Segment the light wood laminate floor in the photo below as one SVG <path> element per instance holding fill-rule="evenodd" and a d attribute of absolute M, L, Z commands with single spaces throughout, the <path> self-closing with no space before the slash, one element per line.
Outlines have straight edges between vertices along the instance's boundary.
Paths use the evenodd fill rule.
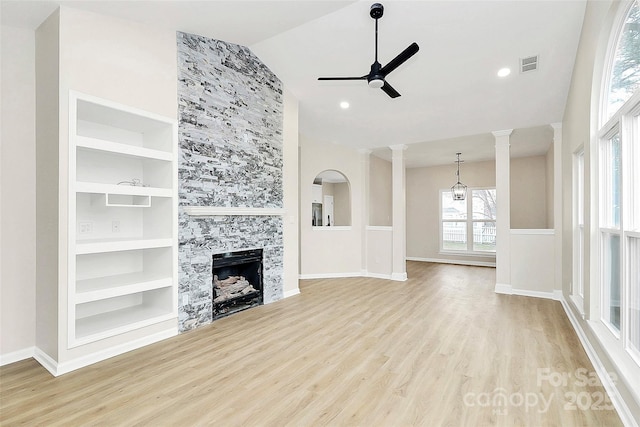
<path fill-rule="evenodd" d="M 103 426 L 138 425 L 297 426 L 342 425 L 371 426 L 467 426 L 500 425 L 614 426 L 622 424 L 615 411 L 611 410 L 603 387 L 589 376 L 594 370 L 558 301 L 494 294 L 495 270 L 488 268 L 408 262 L 408 282 L 358 278 L 301 281 L 301 294 L 270 305 L 258 307 L 217 321 L 199 329 L 55 378 L 31 359 L 0 368 L 0 425 L 7 426 L 22 424 L 50 426 L 99 425 Z"/>

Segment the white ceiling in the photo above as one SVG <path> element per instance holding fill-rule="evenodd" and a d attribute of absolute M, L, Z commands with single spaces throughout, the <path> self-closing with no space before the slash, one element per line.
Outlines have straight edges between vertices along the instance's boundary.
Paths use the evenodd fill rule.
<path fill-rule="evenodd" d="M 385 13 L 379 22 L 379 60 L 383 65 L 414 41 L 421 47 L 419 52 L 386 78 L 403 96 L 392 100 L 380 90 L 368 88 L 365 81 L 337 82 L 318 82 L 317 76 L 366 75 L 373 60 L 374 20 L 368 16 L 372 1 L 109 1 L 95 0 L 73 1 L 2 1 L 2 24 L 35 28 L 60 4 L 124 18 L 158 27 L 194 33 L 248 46 L 283 82 L 299 101 L 299 132 L 322 142 L 340 144 L 354 148 L 371 148 L 379 157 L 388 158 L 388 145 L 411 144 L 407 152 L 407 166 L 450 163 L 459 150 L 467 161 L 493 159 L 493 138 L 490 131 L 514 128 L 512 147 L 515 155 L 544 153 L 548 149 L 551 133 L 547 125 L 562 119 L 585 8 L 583 0 L 427 1 L 384 0 Z M 519 58 L 539 54 L 539 70 L 522 75 L 517 70 Z M 512 69 L 511 76 L 501 79 L 496 76 L 498 69 L 506 66 Z M 344 111 L 338 104 L 347 100 L 351 107 Z M 520 144 L 514 142 L 519 133 L 527 141 Z"/>
<path fill-rule="evenodd" d="M 241 0 L 78 0 L 1 0 L 2 15 L 1 24 L 34 29 L 60 5 L 81 9 L 134 21 L 159 28 L 188 32 L 247 46 L 269 38 L 347 5 L 351 1 L 325 1 L 321 0 L 294 2 L 290 0 L 271 1 L 267 0 L 246 1 Z"/>

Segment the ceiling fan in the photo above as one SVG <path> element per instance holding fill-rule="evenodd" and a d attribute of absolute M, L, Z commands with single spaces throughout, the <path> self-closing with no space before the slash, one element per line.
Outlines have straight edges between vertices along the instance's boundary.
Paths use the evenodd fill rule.
<path fill-rule="evenodd" d="M 383 15 L 384 9 L 382 4 L 378 3 L 374 3 L 370 9 L 370 15 L 375 21 L 375 59 L 368 74 L 358 77 L 320 77 L 317 79 L 322 81 L 331 80 L 367 80 L 370 88 L 380 88 L 388 95 L 392 98 L 401 96 L 385 79 L 387 75 L 401 65 L 418 52 L 419 48 L 418 44 L 414 42 L 392 60 L 383 67 L 378 61 L 378 21 Z"/>

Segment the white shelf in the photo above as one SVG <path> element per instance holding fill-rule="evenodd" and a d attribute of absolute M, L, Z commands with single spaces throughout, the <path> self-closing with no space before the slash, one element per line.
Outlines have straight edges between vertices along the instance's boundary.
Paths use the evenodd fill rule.
<path fill-rule="evenodd" d="M 125 185 L 107 184 L 87 182 L 76 182 L 76 192 L 83 193 L 108 194 L 113 194 L 158 197 L 172 197 L 174 192 L 170 189 L 151 187 L 146 187 Z"/>
<path fill-rule="evenodd" d="M 174 243 L 173 238 L 160 238 L 156 239 L 112 239 L 90 240 L 78 241 L 76 244 L 76 254 L 78 255 L 99 253 L 119 251 L 146 249 L 166 247 L 171 247 Z"/>
<path fill-rule="evenodd" d="M 157 306 L 151 305 L 145 305 L 126 308 L 83 318 L 76 320 L 75 330 L 77 343 L 89 342 L 126 332 L 166 320 L 170 320 L 176 317 L 172 312 Z"/>
<path fill-rule="evenodd" d="M 112 153 L 144 158 L 167 161 L 173 161 L 173 153 L 143 147 L 135 146 L 128 144 L 114 142 L 102 139 L 77 135 L 76 138 L 76 145 L 77 147 L 103 151 Z"/>
<path fill-rule="evenodd" d="M 163 275 L 159 273 L 138 272 L 136 273 L 117 275 L 77 281 L 75 303 L 79 304 L 119 296 L 172 286 L 173 284 L 171 275 Z"/>

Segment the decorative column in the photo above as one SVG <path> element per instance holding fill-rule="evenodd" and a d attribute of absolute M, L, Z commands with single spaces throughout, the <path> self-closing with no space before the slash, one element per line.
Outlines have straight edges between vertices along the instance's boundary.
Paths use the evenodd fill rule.
<path fill-rule="evenodd" d="M 370 155 L 372 151 L 367 149 L 360 149 L 359 151 L 361 166 L 361 180 L 363 184 L 363 190 L 361 194 L 362 218 L 361 257 L 361 271 L 363 275 L 367 275 L 368 269 L 367 261 L 368 259 L 368 239 L 367 230 L 370 220 Z"/>
<path fill-rule="evenodd" d="M 510 136 L 513 129 L 508 130 L 494 131 L 496 155 L 496 195 L 497 201 L 496 224 L 496 279 L 495 292 L 500 293 L 511 293 L 510 257 Z"/>
<path fill-rule="evenodd" d="M 553 206 L 554 247 L 555 255 L 554 276 L 555 280 L 554 287 L 554 293 L 561 295 L 563 289 L 562 284 L 563 252 L 562 248 L 563 226 L 563 209 L 562 166 L 562 123 L 553 123 L 551 126 L 554 132 L 553 141 L 554 156 L 553 163 Z"/>
<path fill-rule="evenodd" d="M 404 145 L 394 145 L 389 147 L 392 151 L 392 213 L 393 217 L 392 222 L 392 280 L 403 281 L 407 280 L 406 265 L 406 180 L 404 152 L 408 146 Z"/>

